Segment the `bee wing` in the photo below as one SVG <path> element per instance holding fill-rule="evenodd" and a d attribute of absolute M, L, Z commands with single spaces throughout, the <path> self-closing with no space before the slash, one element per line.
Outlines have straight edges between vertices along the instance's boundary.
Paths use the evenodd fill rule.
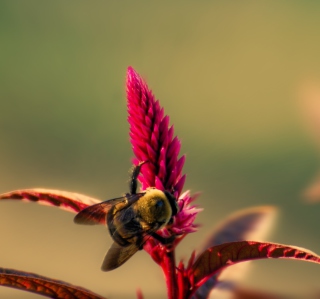
<path fill-rule="evenodd" d="M 116 198 L 92 205 L 84 209 L 77 214 L 74 218 L 74 222 L 78 224 L 92 225 L 101 224 L 106 224 L 106 216 L 112 207 L 116 205 L 121 204 L 121 209 L 124 209 L 130 206 L 146 193 L 138 193 L 136 194 L 123 196 L 123 197 Z"/>
<path fill-rule="evenodd" d="M 117 268 L 123 264 L 139 250 L 143 248 L 143 246 L 145 243 L 152 235 L 156 230 L 157 229 L 152 229 L 145 231 L 143 237 L 136 238 L 136 242 L 134 242 L 127 246 L 122 246 L 115 242 L 112 244 L 107 253 L 102 264 L 101 269 L 103 271 L 110 271 Z"/>
<path fill-rule="evenodd" d="M 101 268 L 102 271 L 109 271 L 117 268 L 123 264 L 140 249 L 139 248 L 136 244 L 133 243 L 125 247 L 121 246 L 115 242 L 111 245 L 111 246 L 106 255 L 103 261 Z"/>
<path fill-rule="evenodd" d="M 106 216 L 111 207 L 119 203 L 124 202 L 127 200 L 125 196 L 109 200 L 96 204 L 90 206 L 84 209 L 77 214 L 74 218 L 74 222 L 78 224 L 92 225 L 101 224 L 105 224 L 106 222 Z"/>

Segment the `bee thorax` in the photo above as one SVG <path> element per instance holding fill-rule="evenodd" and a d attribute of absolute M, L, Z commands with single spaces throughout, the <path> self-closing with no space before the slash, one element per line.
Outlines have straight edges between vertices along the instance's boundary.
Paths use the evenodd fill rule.
<path fill-rule="evenodd" d="M 172 214 L 172 210 L 165 193 L 159 190 L 155 189 L 148 189 L 146 193 L 139 201 L 137 205 L 137 211 L 142 220 L 151 226 L 158 226 L 159 229 L 164 226 L 168 223 L 171 218 Z"/>

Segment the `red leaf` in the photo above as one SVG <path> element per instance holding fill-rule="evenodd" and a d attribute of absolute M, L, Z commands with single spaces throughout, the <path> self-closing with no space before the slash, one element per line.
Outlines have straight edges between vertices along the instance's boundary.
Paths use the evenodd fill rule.
<path fill-rule="evenodd" d="M 22 290 L 34 293 L 45 296 L 45 297 L 61 299 L 106 299 L 106 298 L 80 287 L 74 286 L 65 282 L 49 278 L 35 274 L 26 272 L 3 268 L 0 268 L 0 285 Z"/>
<path fill-rule="evenodd" d="M 258 299 L 256 298 L 263 299 L 289 299 L 289 297 L 286 297 L 282 295 L 269 293 L 262 291 L 258 291 L 245 288 L 241 287 L 243 288 L 237 288 L 233 290 L 233 293 L 232 298 L 235 299 Z"/>
<path fill-rule="evenodd" d="M 203 252 L 196 260 L 191 269 L 190 276 L 193 282 L 195 288 L 200 286 L 212 275 L 224 268 L 233 264 L 250 260 L 272 258 L 282 258 L 302 260 L 311 262 L 320 263 L 320 257 L 313 253 L 303 248 L 296 248 L 291 246 L 279 244 L 250 241 L 241 241 L 235 242 L 227 243 L 212 247 Z"/>
<path fill-rule="evenodd" d="M 248 240 L 252 239 L 257 240 L 262 240 L 265 234 L 269 229 L 270 224 L 272 224 L 276 210 L 275 207 L 269 206 L 264 206 L 260 207 L 255 207 L 246 209 L 239 211 L 232 214 L 218 226 L 215 229 L 208 237 L 204 245 L 202 246 L 200 252 L 210 247 L 229 242 Z"/>
<path fill-rule="evenodd" d="M 36 189 L 27 189 L 17 190 L 6 193 L 0 195 L 0 200 L 6 199 L 30 201 L 37 202 L 41 204 L 46 205 L 56 206 L 64 210 L 71 212 L 77 213 L 87 207 L 97 203 L 102 202 L 100 200 L 86 196 L 81 194 L 63 191 L 46 189 L 34 188 Z"/>
<path fill-rule="evenodd" d="M 200 253 L 208 248 L 224 243 L 247 240 L 250 239 L 262 240 L 265 234 L 269 229 L 274 219 L 276 208 L 269 206 L 264 206 L 260 207 L 255 207 L 242 210 L 232 214 L 212 231 L 207 238 L 204 244 L 199 249 Z M 233 269 L 229 272 L 222 269 L 214 274 L 201 285 L 194 294 L 192 298 L 208 298 L 211 291 L 220 281 L 224 281 L 232 282 L 237 281 L 240 275 L 237 275 L 241 270 L 241 278 L 244 274 L 243 267 L 240 269 L 236 269 L 238 271 L 233 271 Z M 225 277 L 221 280 L 219 276 L 222 271 Z"/>

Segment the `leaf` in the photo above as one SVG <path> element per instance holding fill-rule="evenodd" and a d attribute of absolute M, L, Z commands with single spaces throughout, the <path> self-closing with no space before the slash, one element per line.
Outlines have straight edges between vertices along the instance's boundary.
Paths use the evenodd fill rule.
<path fill-rule="evenodd" d="M 202 251 L 208 248 L 225 243 L 231 242 L 240 241 L 251 239 L 259 240 L 263 239 L 266 233 L 269 229 L 270 225 L 273 221 L 276 210 L 276 208 L 271 206 L 264 206 L 260 207 L 255 207 L 242 210 L 236 212 L 232 214 L 225 220 L 217 226 L 207 239 L 200 251 Z"/>
<path fill-rule="evenodd" d="M 200 286 L 212 275 L 216 273 L 225 267 L 241 262 L 251 260 L 273 258 L 281 258 L 302 260 L 316 263 L 320 263 L 320 257 L 313 253 L 305 249 L 280 244 L 249 241 L 240 241 L 238 242 L 233 242 L 219 245 L 209 248 L 200 255 L 191 267 L 190 274 L 194 287 L 196 288 Z"/>
<path fill-rule="evenodd" d="M 0 285 L 22 290 L 34 293 L 45 296 L 45 297 L 61 299 L 106 299 L 106 298 L 80 287 L 74 286 L 65 282 L 49 278 L 35 274 L 26 272 L 3 268 L 0 268 Z"/>
<path fill-rule="evenodd" d="M 255 299 L 259 298 L 260 299 L 289 299 L 289 297 L 281 295 L 268 293 L 263 291 L 259 291 L 245 288 L 241 287 L 243 288 L 236 288 L 234 291 L 232 298 L 235 299 Z"/>
<path fill-rule="evenodd" d="M 64 210 L 71 212 L 77 213 L 87 207 L 97 203 L 102 202 L 100 200 L 80 194 L 76 193 L 57 190 L 44 189 L 38 188 L 33 189 L 27 189 L 17 190 L 6 193 L 0 195 L 0 200 L 6 199 L 17 200 L 21 200 L 28 201 L 37 202 L 44 205 L 56 206 Z"/>
<path fill-rule="evenodd" d="M 223 243 L 248 240 L 248 239 L 263 240 L 266 234 L 270 229 L 271 224 L 273 224 L 276 208 L 271 206 L 264 206 L 260 207 L 254 207 L 238 211 L 232 214 L 211 232 L 199 251 L 201 252 L 209 248 Z M 228 283 L 228 285 L 234 285 L 235 281 L 239 280 L 239 276 L 243 277 L 246 264 L 238 265 L 239 269 L 234 267 L 231 269 L 225 268 L 211 276 L 208 280 L 199 287 L 192 298 L 194 299 L 207 298 L 212 290 L 219 282 L 226 280 L 229 282 L 233 282 L 233 284 Z M 223 278 L 219 276 L 223 271 Z"/>

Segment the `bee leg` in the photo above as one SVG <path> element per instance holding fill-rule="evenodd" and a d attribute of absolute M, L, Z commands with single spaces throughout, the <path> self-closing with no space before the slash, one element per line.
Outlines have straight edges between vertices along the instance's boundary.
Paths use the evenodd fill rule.
<path fill-rule="evenodd" d="M 156 233 L 153 233 L 150 235 L 164 245 L 170 244 L 175 240 L 175 236 L 166 237 L 166 238 L 161 236 Z"/>
<path fill-rule="evenodd" d="M 138 250 L 142 250 L 143 249 L 144 241 L 143 237 L 142 235 L 138 235 L 134 237 L 136 239 L 135 244 L 138 249 Z"/>
<path fill-rule="evenodd" d="M 140 172 L 142 165 L 148 162 L 149 161 L 143 161 L 138 164 L 138 165 L 134 167 L 131 175 L 130 188 L 130 194 L 136 194 L 137 186 L 137 178 Z"/>
<path fill-rule="evenodd" d="M 173 217 L 171 217 L 167 224 L 168 225 L 174 224 L 173 223 Z"/>

